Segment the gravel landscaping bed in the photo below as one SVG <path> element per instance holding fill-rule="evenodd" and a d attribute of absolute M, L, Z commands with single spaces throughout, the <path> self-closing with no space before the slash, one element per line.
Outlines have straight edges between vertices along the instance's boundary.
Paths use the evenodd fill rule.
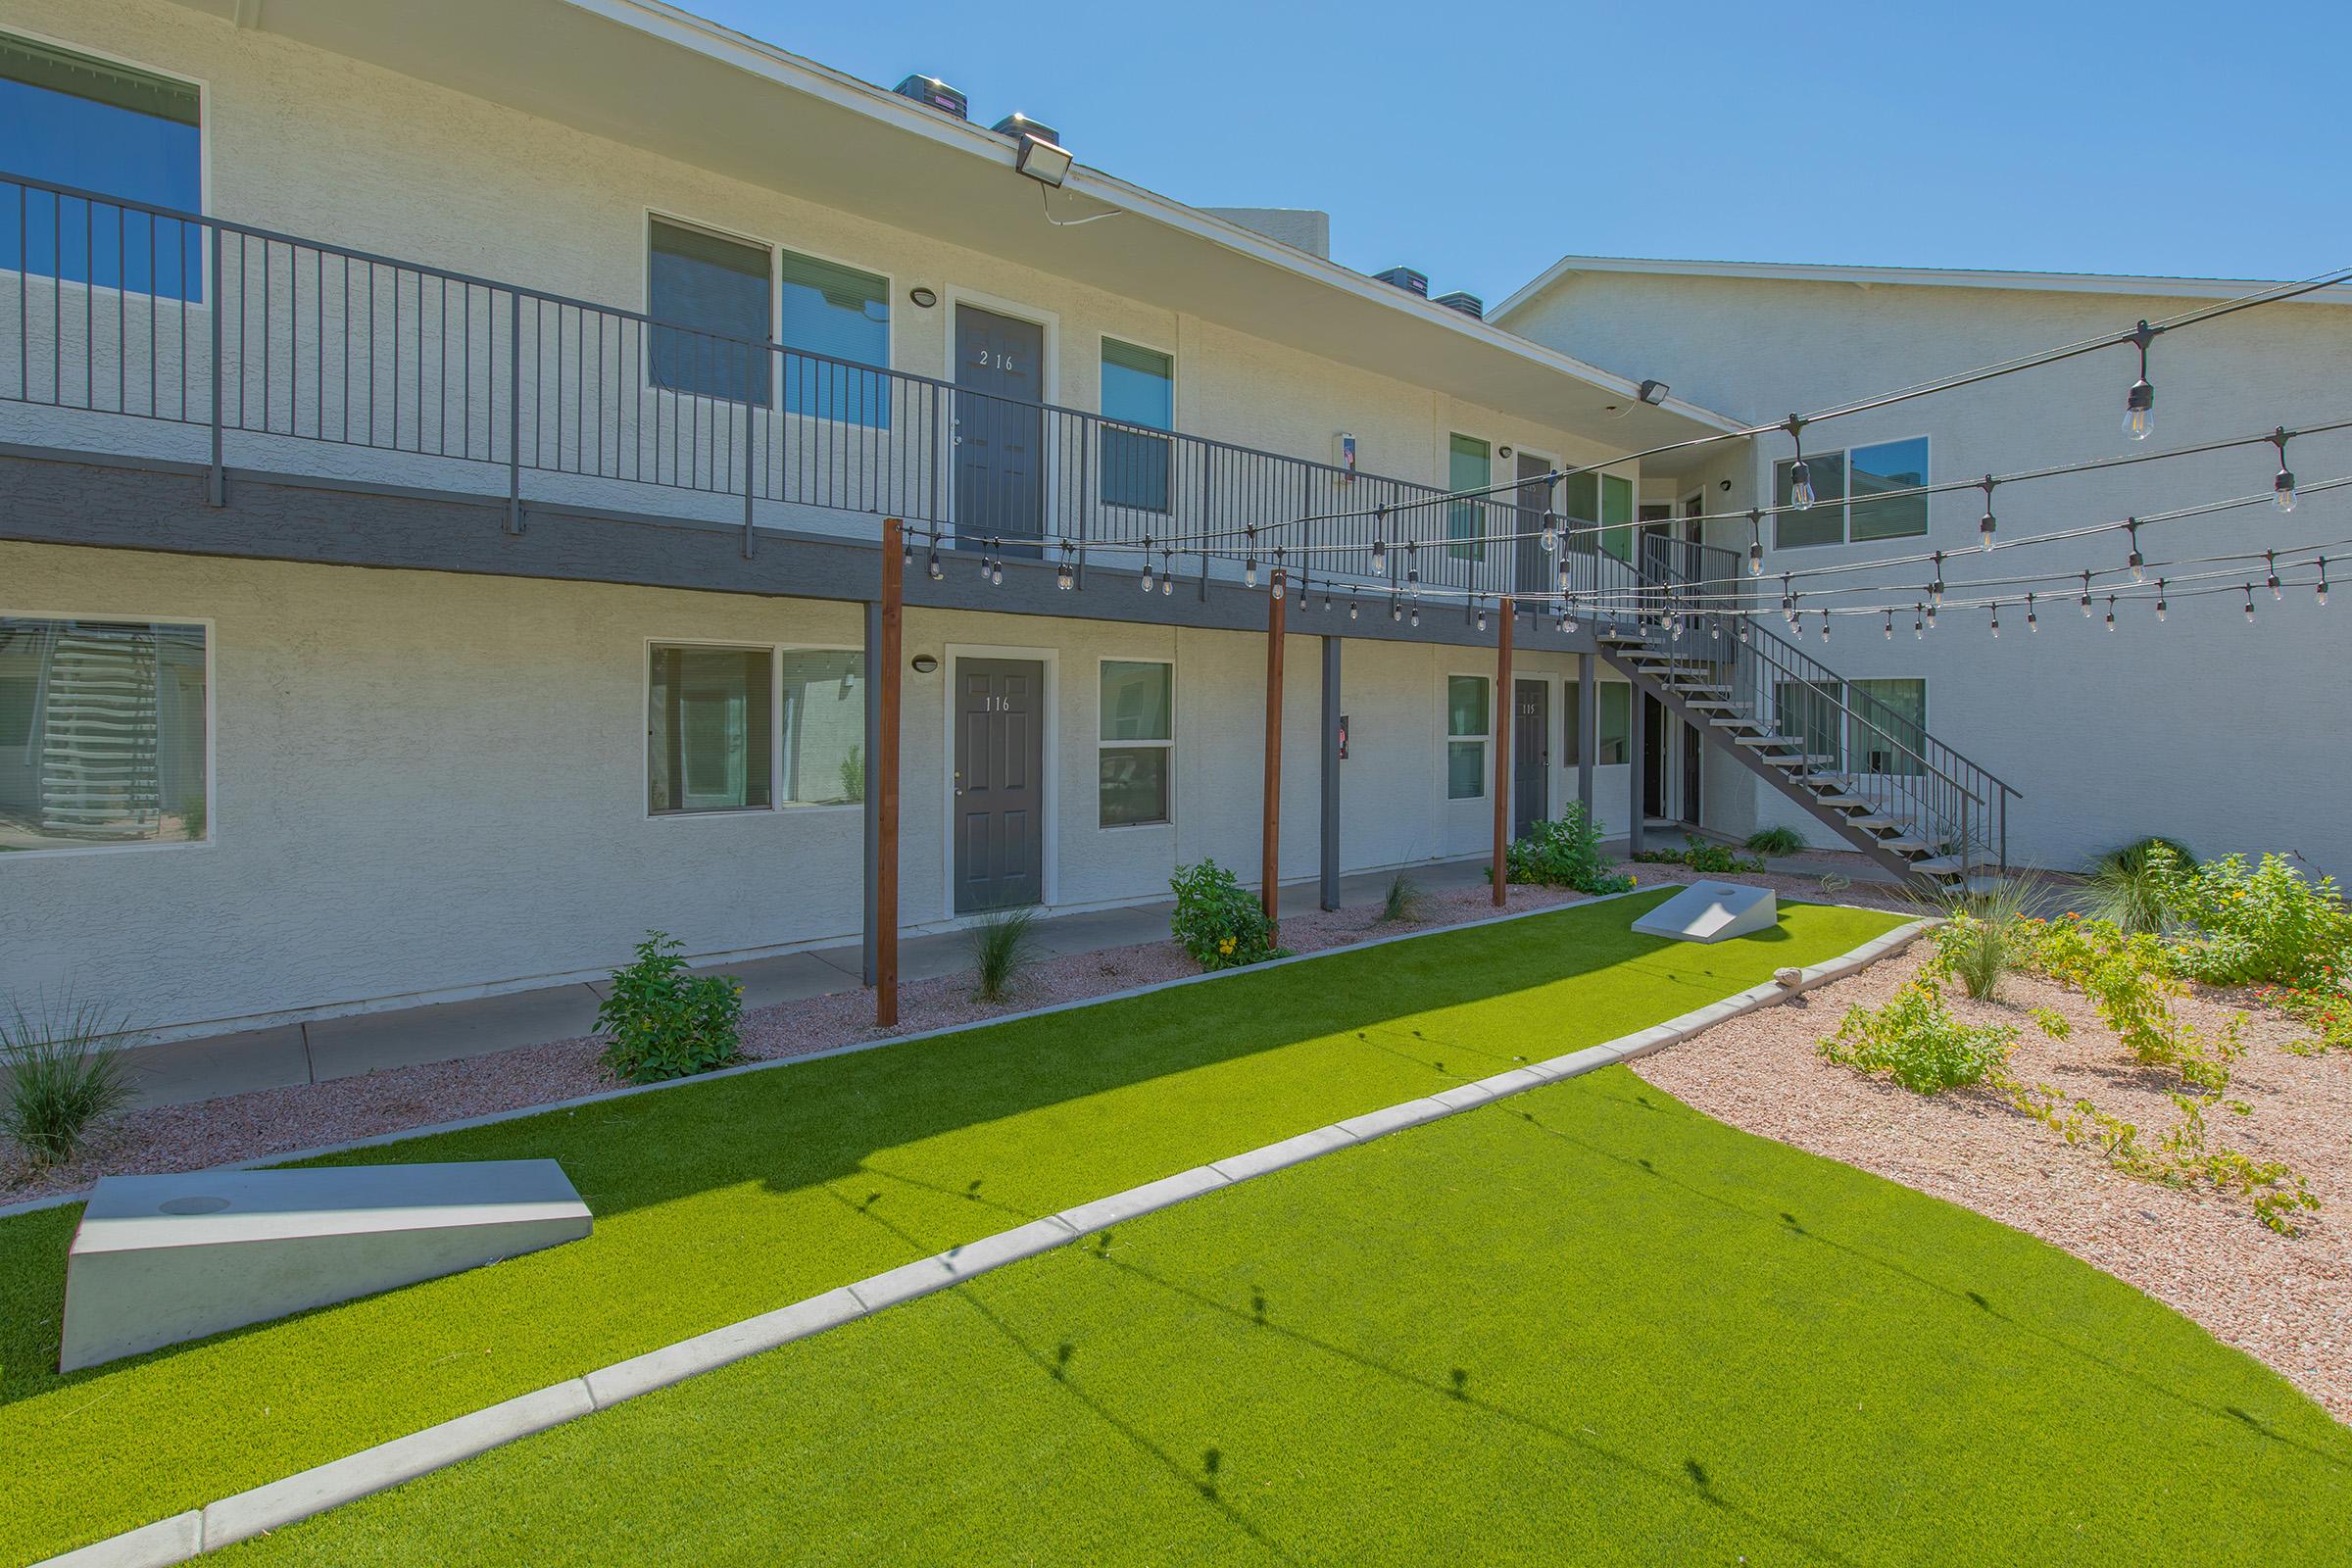
<path fill-rule="evenodd" d="M 1878 1005 L 1920 969 L 1924 948 L 1788 1003 L 1741 1017 L 1634 1065 L 1647 1081 L 1705 1112 L 1746 1130 L 1869 1170 L 2029 1232 L 2141 1289 L 2284 1375 L 2340 1420 L 2352 1421 L 2352 1054 L 2299 1055 L 2281 1049 L 2301 1036 L 2291 1021 L 2229 993 L 2202 992 L 2181 1004 L 2182 1017 L 2206 1030 L 2243 1009 L 2248 1051 L 2232 1064 L 2229 1096 L 2252 1106 L 2245 1116 L 2217 1107 L 2210 1114 L 2209 1141 L 2289 1163 L 2324 1203 L 2291 1239 L 2264 1229 L 2245 1201 L 2135 1180 L 2114 1171 L 2094 1150 L 2069 1146 L 1987 1089 L 1960 1089 L 1926 1098 L 1820 1058 L 1814 1047 L 1852 1004 Z M 2150 1141 L 2176 1119 L 2165 1090 L 2178 1079 L 2137 1068 L 2085 998 L 2040 978 L 2009 975 L 2000 1004 L 1974 1003 L 1950 986 L 1945 999 L 1963 1020 L 2023 1025 L 2011 1070 L 2027 1082 L 2046 1082 L 2138 1124 Z M 2031 1006 L 2054 1007 L 2074 1024 L 2071 1041 L 2049 1041 L 2026 1016 Z"/>
<path fill-rule="evenodd" d="M 580 1037 L 472 1057 L 131 1112 L 96 1132 L 81 1156 L 67 1166 L 35 1172 L 9 1150 L 0 1153 L 0 1203 L 76 1193 L 109 1174 L 188 1170 L 575 1098 L 614 1087 L 598 1063 L 599 1045 Z M 887 1032 L 872 1027 L 872 995 L 860 988 L 746 1011 L 742 1030 L 746 1053 L 753 1060 L 788 1057 L 894 1035 L 920 1032 L 1108 994 L 1200 972 L 1200 966 L 1170 941 L 1040 959 L 1022 971 L 1004 1003 L 978 1003 L 965 973 L 906 984 L 901 987 L 900 1026 Z M 1282 924 L 1282 942 L 1296 953 L 1319 952 L 1380 937 L 1437 929 L 1496 914 L 1486 888 L 1424 892 L 1416 920 L 1383 923 L 1376 906 L 1291 915 Z M 1523 912 L 1581 901 L 1566 889 L 1512 887 L 1506 910 Z"/>

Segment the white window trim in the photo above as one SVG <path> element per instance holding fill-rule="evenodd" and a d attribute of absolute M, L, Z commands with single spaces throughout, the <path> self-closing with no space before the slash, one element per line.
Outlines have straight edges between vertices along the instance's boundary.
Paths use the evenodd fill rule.
<path fill-rule="evenodd" d="M 0 853 L 0 868 L 22 861 L 69 856 L 129 854 L 211 849 L 219 843 L 218 783 L 218 661 L 216 622 L 208 617 L 133 612 L 23 610 L 0 605 L 0 619 L 19 619 L 165 625 L 200 628 L 204 635 L 205 664 L 205 789 L 206 834 L 202 839 L 60 846 Z M 79 45 L 60 44 L 77 50 Z"/>
<path fill-rule="evenodd" d="M 193 87 L 197 91 L 199 103 L 199 213 L 213 215 L 213 89 L 210 79 L 172 70 L 84 41 L 65 37 L 11 23 L 0 26 L 0 32 L 25 39 Z M 177 624 L 194 624 L 186 621 L 173 621 Z"/>
<path fill-rule="evenodd" d="M 1781 517 L 1785 512 L 1808 516 L 1820 507 L 1798 514 L 1778 502 L 1778 481 L 1783 467 L 1794 461 L 1793 456 L 1768 460 L 1765 510 L 1772 519 L 1771 550 L 1822 550 L 1900 539 L 1928 538 L 1934 530 L 1933 497 L 1919 498 L 1931 504 L 1926 525 L 1916 534 L 1889 535 L 1878 540 L 1855 541 L 1851 529 L 1853 452 L 1913 441 L 1927 443 L 1928 463 L 1922 484 L 1934 485 L 1935 441 L 1928 431 L 1919 432 L 1855 442 L 1844 447 L 1806 454 L 1807 463 L 1834 455 L 1841 458 L 1845 492 L 1838 503 L 1839 538 L 1811 544 L 1784 544 L 1781 539 Z"/>
<path fill-rule="evenodd" d="M 1172 517 L 1175 503 L 1176 466 L 1175 439 L 1179 430 L 1182 410 L 1179 356 L 1173 348 L 1161 346 L 1139 335 L 1104 331 L 1097 333 L 1096 368 L 1097 372 L 1096 402 L 1098 417 L 1109 422 L 1112 418 L 1103 408 L 1102 370 L 1104 346 L 1111 341 L 1165 356 L 1169 363 L 1170 415 L 1168 427 L 1159 433 L 1170 437 L 1170 492 L 1168 508 L 1147 508 L 1116 505 L 1101 500 L 1101 476 L 1095 480 L 1095 494 L 1083 500 L 1092 511 L 1106 514 L 1133 514 L 1148 517 Z M 1136 425 L 1137 429 L 1148 430 L 1152 427 Z M 1118 420 L 1122 427 L 1133 421 Z"/>
<path fill-rule="evenodd" d="M 641 746 L 639 787 L 643 819 L 660 823 L 707 819 L 738 819 L 751 816 L 831 814 L 865 810 L 865 802 L 802 803 L 783 800 L 782 657 L 790 652 L 865 653 L 862 644 L 801 641 L 777 642 L 721 638 L 654 636 L 646 638 L 640 655 L 641 685 L 637 712 Z M 767 653 L 770 658 L 769 769 L 770 801 L 766 806 L 656 811 L 652 808 L 651 752 L 652 652 L 662 647 L 698 647 Z"/>
<path fill-rule="evenodd" d="M 1177 822 L 1177 773 L 1174 756 L 1178 712 L 1176 661 L 1173 655 L 1101 655 L 1097 657 L 1094 692 L 1096 748 L 1099 760 L 1103 749 L 1160 748 L 1169 752 L 1166 811 L 1164 818 L 1146 822 L 1107 824 L 1101 820 L 1101 789 L 1099 764 L 1097 772 L 1097 832 L 1112 833 L 1172 831 Z M 1159 664 L 1167 667 L 1169 691 L 1169 734 L 1166 740 L 1102 740 L 1102 684 L 1105 666 L 1111 662 Z"/>
<path fill-rule="evenodd" d="M 1459 805 L 1488 800 L 1492 793 L 1490 779 L 1492 763 L 1493 725 L 1495 714 L 1494 674 L 1490 671 L 1448 669 L 1440 676 L 1438 691 L 1442 747 L 1439 785 L 1441 797 L 1447 805 Z M 1488 727 L 1479 735 L 1455 734 L 1450 727 L 1450 682 L 1457 678 L 1477 679 L 1485 685 L 1489 699 Z M 1482 747 L 1478 793 L 1473 796 L 1456 796 L 1451 793 L 1450 754 L 1453 744 L 1475 741 Z"/>
<path fill-rule="evenodd" d="M 1490 437 L 1448 426 L 1443 448 L 1444 471 L 1440 481 L 1441 490 L 1450 493 L 1455 489 L 1452 478 L 1452 444 L 1457 439 L 1481 442 L 1486 448 L 1487 474 L 1481 487 L 1490 487 L 1498 482 L 1494 476 L 1499 443 Z M 1435 542 L 1448 560 L 1460 560 L 1475 565 L 1484 565 L 1488 560 L 1490 547 L 1482 537 L 1488 530 L 1482 526 L 1475 527 L 1472 540 L 1456 541 L 1450 537 L 1450 508 L 1445 520 L 1448 531 L 1447 537 Z M 1451 553 L 1457 549 L 1469 549 L 1473 554 L 1457 557 Z M 1515 471 L 1511 480 L 1515 489 L 1517 481 Z"/>

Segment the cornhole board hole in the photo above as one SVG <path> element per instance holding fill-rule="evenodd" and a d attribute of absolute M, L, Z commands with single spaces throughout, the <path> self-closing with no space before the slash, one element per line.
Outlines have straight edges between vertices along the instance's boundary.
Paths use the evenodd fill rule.
<path fill-rule="evenodd" d="M 70 1249 L 59 1370 L 70 1371 L 198 1337 L 486 1264 L 590 1235 L 591 1215 L 555 1159 L 115 1176 L 98 1181 Z"/>
<path fill-rule="evenodd" d="M 1772 890 L 1733 884 L 1701 883 L 1690 885 L 1632 923 L 1633 932 L 1700 943 L 1710 943 L 1771 929 L 1777 924 L 1777 898 Z"/>

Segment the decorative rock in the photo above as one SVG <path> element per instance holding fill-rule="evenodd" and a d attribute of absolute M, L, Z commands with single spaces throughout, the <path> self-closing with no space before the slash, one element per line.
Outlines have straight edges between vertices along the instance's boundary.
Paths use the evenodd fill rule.
<path fill-rule="evenodd" d="M 1795 967 L 1783 967 L 1776 970 L 1773 977 L 1775 982 L 1783 988 L 1793 991 L 1802 984 L 1802 971 Z"/>

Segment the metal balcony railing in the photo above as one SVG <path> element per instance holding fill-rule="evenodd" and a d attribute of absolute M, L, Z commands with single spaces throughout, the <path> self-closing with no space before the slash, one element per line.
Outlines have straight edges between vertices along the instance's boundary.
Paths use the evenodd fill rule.
<path fill-rule="evenodd" d="M 952 382 L 704 330 L 605 305 L 28 178 L 0 174 L 0 401 L 34 407 L 72 445 L 184 452 L 221 477 L 229 464 L 500 494 L 517 530 L 528 502 L 581 502 L 741 520 L 748 553 L 760 523 L 791 525 L 797 512 L 896 515 L 949 543 L 1028 556 L 1097 546 L 1097 562 L 1134 565 L 1146 541 L 1190 574 L 1251 555 L 1246 529 L 1264 529 L 1253 554 L 1270 569 L 1278 547 L 1291 570 L 1384 589 L 1406 572 L 1373 573 L 1369 548 L 1382 530 L 1368 514 L 1294 526 L 1299 516 L 1391 509 L 1470 543 L 1424 545 L 1412 564 L 1431 590 L 1543 593 L 1556 582 L 1554 561 L 1530 541 L 1480 543 L 1520 530 L 1522 511 L 1509 497 L 1437 503 L 1437 487 L 958 387 Z M 169 443 L 122 434 L 160 426 L 178 432 Z"/>

